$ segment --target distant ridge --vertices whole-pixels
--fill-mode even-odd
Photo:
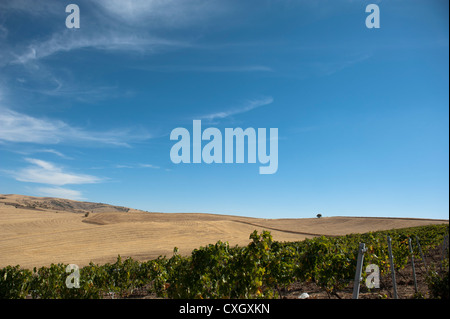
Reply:
[[[149,212],[120,206],[48,197],[37,197],[9,194],[0,196],[0,268],[9,265],[20,265],[29,269],[54,263],[74,263],[81,266],[90,262],[99,263],[115,262],[118,255],[132,257],[137,260],[147,260],[172,255],[174,247],[178,248],[180,254],[188,255],[195,249],[218,241],[227,242],[231,245],[248,245],[250,234],[254,231],[269,230],[276,241],[298,241],[319,236],[337,236],[355,233],[439,224],[448,224],[448,220],[408,218],[362,217],[280,218],[274,219],[202,213],[167,213]]]
[[[37,197],[13,194],[0,194],[0,202],[6,205],[14,206],[17,208],[37,210],[51,210],[78,213],[84,213],[91,212],[95,213],[104,212],[128,212],[132,209],[125,207],[112,205],[101,203],[78,201],[66,199],[49,197]]]

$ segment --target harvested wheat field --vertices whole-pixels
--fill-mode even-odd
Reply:
[[[123,207],[53,198],[43,198],[18,195],[0,195],[0,267],[11,265],[19,265],[24,268],[47,266],[53,263],[73,263],[82,266],[92,262],[100,264],[115,261],[118,255],[143,261],[156,258],[161,255],[171,256],[174,247],[178,247],[181,254],[190,254],[193,249],[219,241],[227,241],[232,245],[246,245],[249,241],[249,234],[255,230],[270,230],[274,239],[280,241],[296,241],[320,235],[330,236],[433,224],[449,223],[447,220],[392,218],[344,217],[331,217],[296,219],[264,219],[224,215],[193,213],[151,213]]]

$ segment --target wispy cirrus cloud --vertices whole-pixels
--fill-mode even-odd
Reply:
[[[37,4],[33,1],[27,0],[3,0],[0,3],[0,10],[4,11],[13,12],[11,11],[20,12],[25,12],[32,15],[37,16],[42,16],[46,17],[60,13],[60,9],[65,7],[64,3],[60,1],[56,0],[48,0]]]
[[[183,25],[188,26],[204,19],[211,20],[214,12],[221,12],[218,8],[223,7],[222,1],[214,0],[210,1],[186,0],[181,2],[172,0],[141,0],[99,1],[95,3],[85,0],[79,0],[78,4],[81,10],[82,27],[77,31],[66,29],[63,21],[65,4],[57,0],[51,0],[40,3],[24,0],[5,0],[0,2],[0,13],[6,15],[27,15],[34,18],[28,27],[35,25],[45,26],[45,32],[30,37],[24,37],[21,42],[15,43],[8,41],[8,25],[0,25],[0,80],[4,79],[5,85],[53,97],[72,97],[83,102],[114,97],[118,95],[121,90],[104,83],[89,83],[84,86],[72,78],[73,71],[67,69],[65,75],[52,66],[52,58],[73,54],[81,50],[90,50],[102,53],[149,55],[167,50],[190,47],[196,35],[186,36],[169,35],[162,31]],[[23,85],[14,86],[18,77]]]
[[[4,26],[0,24],[0,39],[1,39],[4,38],[2,39],[6,38],[9,32]]]
[[[355,65],[363,62],[371,58],[371,54],[362,54],[357,56],[344,59],[340,61],[326,62],[314,62],[310,65],[315,72],[319,76],[327,76],[332,75]]]
[[[103,132],[95,132],[72,126],[60,120],[34,117],[5,108],[0,108],[1,115],[0,118],[0,141],[6,142],[23,143],[49,144],[68,143],[91,143],[126,147],[130,147],[130,142],[135,141],[141,141],[151,138],[151,135],[145,132],[133,132],[129,129],[118,130]]]
[[[88,10],[82,10],[81,16],[83,22],[81,31],[77,32],[58,26],[51,25],[50,32],[29,42],[12,47],[5,45],[3,50],[8,53],[0,64],[25,64],[35,62],[59,53],[69,52],[81,49],[92,49],[104,51],[151,53],[158,52],[161,48],[176,47],[188,47],[192,45],[185,34],[181,39],[174,36],[156,36],[163,30],[189,26],[207,20],[211,20],[225,10],[226,5],[222,1],[216,0],[207,1],[193,0],[100,0],[95,3],[89,1],[79,0],[79,5],[82,9],[84,1]],[[39,17],[43,15],[36,13],[41,11],[45,12],[44,16],[51,15],[61,15],[64,9],[64,4],[54,0],[48,1],[42,10],[42,5],[27,1],[5,1],[0,7],[5,12],[20,12]],[[3,25],[0,29],[0,36],[5,37],[7,30]],[[47,19],[45,23],[49,24],[51,20]]]
[[[160,72],[187,72],[210,73],[235,73],[244,72],[242,73],[251,72],[274,72],[273,68],[267,66],[261,65],[224,66],[212,65],[165,65],[160,65],[156,66],[140,67],[136,69],[153,71]]]
[[[121,169],[124,168],[130,169],[141,168],[145,168],[160,169],[160,167],[155,165],[142,163],[138,163],[140,164],[118,164],[113,167]]]
[[[35,151],[37,152],[44,153],[48,153],[53,154],[61,158],[66,159],[71,159],[73,158],[69,157],[62,153],[56,150],[52,149],[42,149]]]
[[[8,173],[18,181],[25,182],[54,185],[61,186],[71,184],[89,184],[102,182],[103,179],[92,175],[80,174],[69,172],[58,166],[50,162],[32,158],[27,158],[24,160],[33,165],[14,171]]]
[[[38,187],[31,190],[37,195],[40,196],[52,197],[68,199],[75,200],[84,200],[87,198],[83,197],[82,192],[79,191],[66,188],[58,187]]]
[[[81,49],[93,49],[106,51],[145,52],[149,53],[156,52],[159,47],[184,47],[189,46],[189,42],[160,38],[148,35],[132,35],[118,31],[94,32],[81,36],[66,29],[59,33],[52,34],[50,38],[42,41],[31,43],[24,49],[22,53],[15,54],[15,58],[10,62],[13,64],[26,64],[30,62],[37,61],[50,56],[60,53],[68,52]]]
[[[26,149],[22,148],[18,149],[9,149],[9,151],[19,154],[27,156],[37,153],[43,153],[52,154],[58,156],[59,158],[66,159],[74,159],[54,149],[44,149],[31,147],[31,148]]]
[[[274,99],[271,97],[263,97],[265,98],[248,100],[241,105],[237,107],[231,108],[225,111],[217,112],[204,115],[196,118],[198,118],[210,121],[218,120],[226,118],[235,115],[245,113],[263,106],[268,105],[273,103]]]
[[[208,19],[211,20],[219,14],[228,11],[228,5],[225,1],[217,0],[211,0],[207,1],[199,0],[185,0],[181,1],[175,0],[98,0],[97,3],[103,14],[108,15],[108,17],[127,25],[136,26],[149,26],[155,28],[178,28],[193,24],[201,23]]]

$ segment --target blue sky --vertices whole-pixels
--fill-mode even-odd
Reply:
[[[219,213],[268,218],[314,217],[318,212],[325,216],[367,216],[448,218],[449,202],[449,72],[448,1],[428,0],[393,1],[217,0],[145,0],[53,1],[3,0],[0,4],[0,193],[59,197],[121,205],[150,211]],[[173,164],[170,158],[170,132],[179,126],[191,130],[194,119],[202,119],[202,128],[278,128],[278,171],[270,175],[258,174],[259,163],[227,164]],[[380,7],[380,29],[367,29],[365,6],[374,2]],[[76,3],[80,9],[80,29],[66,29],[66,5]]]

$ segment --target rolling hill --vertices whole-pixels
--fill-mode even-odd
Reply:
[[[232,245],[246,245],[249,241],[249,234],[254,230],[270,230],[275,240],[282,241],[296,241],[320,235],[333,236],[355,233],[434,224],[448,223],[448,220],[417,219],[411,218],[347,217],[335,217],[284,219],[269,219],[201,213],[167,213],[147,212],[125,207],[55,198],[14,195],[0,195],[0,268],[9,265],[20,265],[25,268],[46,266],[52,263],[73,263],[82,266],[90,262],[99,263],[114,262],[119,254],[123,257],[132,257],[138,260],[146,260],[156,258],[160,255],[171,256],[174,247],[178,247],[181,254],[190,254],[193,249],[219,241],[227,241]]]

